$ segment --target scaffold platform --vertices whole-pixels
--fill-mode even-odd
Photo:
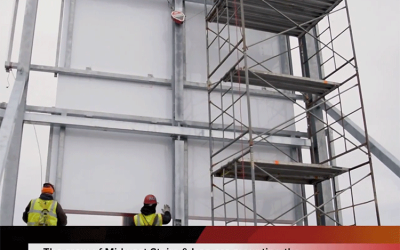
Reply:
[[[301,36],[305,30],[309,31],[319,21],[336,7],[343,0],[287,0],[283,1],[279,0],[245,0],[243,4],[246,28],[262,31],[276,33],[281,33],[285,32],[286,35],[295,36]],[[226,23],[229,19],[229,25],[240,25],[240,22],[236,23],[235,18],[235,8],[237,11],[236,17],[240,20],[241,16],[240,5],[240,1],[230,0],[214,0],[214,4],[213,8],[209,13],[207,17],[208,22]],[[275,9],[279,10],[282,14],[278,13]],[[299,24],[299,28],[295,23]]]

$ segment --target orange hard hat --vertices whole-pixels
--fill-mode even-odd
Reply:
[[[53,194],[55,190],[53,185],[50,183],[45,183],[43,184],[42,193],[48,193]]]
[[[149,205],[153,204],[157,204],[157,201],[155,196],[150,194],[146,196],[144,200],[144,204],[148,204]]]

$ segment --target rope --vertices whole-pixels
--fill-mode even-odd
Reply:
[[[39,154],[40,164],[40,169],[41,183],[41,187],[43,183],[42,179],[43,175],[43,169],[42,160],[40,148],[39,142],[36,129],[35,125],[33,125],[34,130],[36,139],[37,146]]]
[[[35,125],[33,125],[34,130],[35,134],[36,141],[39,155],[40,165],[40,170],[41,182],[40,187],[42,186],[43,182],[43,167],[41,154],[39,142]],[[5,87],[8,88],[9,88],[10,85],[9,80],[10,73],[11,73],[15,81],[16,79],[16,78],[12,70],[12,68],[8,74],[7,78],[8,86]]]

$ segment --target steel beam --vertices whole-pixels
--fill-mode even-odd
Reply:
[[[49,115],[26,113],[24,119],[27,124],[48,125],[56,125],[74,128],[86,128],[94,130],[109,131],[134,133],[147,134],[151,134],[161,136],[182,136],[194,139],[208,139],[209,129],[200,129],[184,127],[179,127],[167,125],[152,124],[120,121],[96,119],[92,118],[75,117],[55,115]],[[270,136],[268,139],[269,142],[278,146],[287,146],[309,148],[311,144],[308,139],[274,136]],[[213,138],[216,140],[223,140],[223,131],[214,130],[213,133]],[[233,132],[225,132],[225,139],[231,140],[235,138]],[[270,145],[270,144],[262,142],[262,139],[256,139],[255,142],[261,141],[259,144],[264,145]],[[241,140],[247,141],[249,136],[244,136]]]
[[[72,49],[73,41],[73,31],[74,27],[75,11],[76,0],[68,0],[70,1],[69,10],[68,26],[67,31],[67,37],[66,50],[64,66],[67,68],[70,68],[71,66]]]
[[[312,78],[313,79],[323,79],[321,68],[321,61],[320,54],[315,53],[319,50],[319,44],[311,35],[307,34],[300,38],[299,41],[301,51],[302,61],[303,76]],[[320,106],[311,111],[312,114],[308,120],[310,127],[310,135],[312,134],[313,138],[312,159],[313,163],[319,163],[328,159],[328,150],[325,135],[324,124],[320,121],[324,121],[322,109]],[[316,206],[320,206],[326,200],[331,200],[332,196],[332,190],[330,181],[324,181],[314,186],[315,192],[317,194],[315,197]],[[325,216],[322,212],[317,209],[317,224],[331,226],[335,225],[334,221]],[[322,211],[333,211],[333,203],[330,202],[321,207]],[[318,32],[316,28],[314,28],[309,32],[314,36],[316,36]],[[319,97],[315,95],[310,95],[309,97],[312,101]],[[316,55],[311,58],[309,58],[309,55]],[[316,133],[317,131],[321,132]]]
[[[185,199],[187,192],[187,179],[185,179],[185,172],[187,172],[185,168],[185,144],[183,140],[174,140],[174,176],[173,180],[174,186],[174,205],[172,210],[174,217],[173,226],[187,226],[187,214],[185,214],[185,206],[187,202]]]
[[[60,47],[62,32],[62,26],[63,20],[64,8],[65,0],[61,0],[60,16],[59,23],[58,35],[57,44],[56,59],[55,63],[55,67],[58,67],[59,65]],[[54,73],[56,77],[56,75],[58,74]]]
[[[185,0],[185,2],[193,3],[202,4],[204,5],[206,3],[208,5],[212,5],[210,6],[214,5],[214,4],[213,0]]]
[[[55,191],[54,198],[59,201],[61,200],[62,181],[63,167],[65,144],[66,129],[64,125],[60,127],[59,136],[58,150],[57,159],[56,174],[55,187],[56,193]]]
[[[186,77],[185,75],[186,71],[185,56],[186,52],[185,35],[185,23],[179,24],[172,22],[173,41],[172,56],[173,60],[172,67],[172,84],[171,82],[173,106],[172,123],[173,125],[179,127],[184,120],[184,88]],[[187,184],[187,179],[185,179],[185,174],[187,171],[187,166],[185,163],[185,143],[179,135],[174,140],[174,152],[173,159],[174,169],[173,184],[174,188],[173,203],[173,226],[187,226],[188,221],[187,217],[188,215],[186,210],[187,206],[187,200],[186,198],[188,193]],[[185,4],[184,0],[173,0],[173,6],[175,11],[185,12]]]
[[[49,140],[48,149],[47,164],[46,171],[45,182],[50,182],[50,176],[51,162],[51,158],[53,155],[53,143],[54,126],[52,125],[50,125]]]
[[[169,119],[148,117],[131,115],[114,114],[112,113],[98,112],[67,109],[50,107],[46,107],[34,106],[26,105],[26,112],[40,113],[47,114],[60,115],[64,114],[71,117],[82,117],[95,118],[107,120],[122,121],[156,124],[167,125],[171,125],[173,120]],[[277,136],[291,137],[298,138],[307,138],[309,134],[302,132],[290,130],[284,130],[274,134]],[[192,121],[184,121],[182,124],[183,127],[197,128],[202,129],[208,129],[208,123],[204,122]],[[4,103],[0,103],[0,120],[4,115],[5,109],[7,105]],[[272,129],[260,128],[256,128],[252,128],[255,133],[259,134]],[[218,130],[222,130],[223,128],[222,124],[215,124],[212,129]],[[224,131],[234,131],[234,129],[227,129]]]
[[[55,157],[55,153],[57,156],[56,160],[55,175],[55,183],[54,183],[56,191],[54,196],[56,200],[61,201],[62,185],[62,179],[64,156],[64,152],[65,148],[64,146],[65,142],[66,130],[65,126],[61,125],[59,128],[58,137],[58,143],[57,152],[52,152],[51,157]],[[67,69],[71,67],[72,50],[73,42],[73,33],[75,17],[75,12],[76,0],[69,0],[69,5],[68,14],[69,12],[68,21],[67,31],[66,38],[66,44],[64,66]],[[66,3],[62,3],[61,12],[63,12],[63,5]],[[56,61],[57,65],[59,63]]]
[[[186,140],[184,140],[184,174],[183,178],[184,182],[184,201],[185,199],[184,206],[184,210],[183,225],[189,226],[189,188],[188,181],[189,177],[188,172],[188,166],[189,162],[188,153],[188,141]]]
[[[16,189],[16,181],[18,177],[19,160],[20,156],[20,151],[15,149],[20,149],[23,125],[23,117],[25,112],[26,98],[33,44],[36,19],[38,3],[38,0],[27,0],[26,4],[24,20],[21,40],[19,60],[19,65],[17,71],[17,75],[14,86],[11,93],[10,100],[4,115],[0,130],[0,180],[5,169],[14,169],[11,171],[5,171],[4,181],[3,188],[9,191],[10,195],[15,197]],[[7,225],[11,226],[13,222],[13,218],[15,201],[11,197],[2,195],[2,200],[0,218],[0,225]],[[12,200],[5,200],[10,197]]]
[[[183,121],[183,98],[184,92],[183,92],[185,77],[184,75],[185,71],[185,65],[184,60],[186,48],[185,47],[185,23],[181,24],[174,23],[172,24],[173,30],[173,56],[172,73],[173,71],[172,79],[173,99],[174,111],[173,116],[174,122],[179,123]],[[180,11],[184,13],[185,9],[184,2],[183,0],[174,0],[174,11]]]
[[[65,213],[67,214],[71,214],[92,215],[113,216],[118,216],[128,218],[128,217],[132,219],[132,217],[136,215],[136,213],[119,212],[101,211],[79,210],[68,209],[64,209]],[[211,217],[203,216],[188,216],[188,219],[193,220],[211,221],[212,219]],[[295,222],[295,220],[277,220],[276,219],[275,224],[289,224],[289,225]],[[214,220],[217,221],[225,221],[225,218],[222,217],[215,217]],[[127,221],[123,224],[126,226],[132,225],[131,224],[130,220],[128,223],[127,219],[123,219],[123,221]],[[261,219],[256,220],[260,223],[265,223],[265,220]],[[239,222],[248,222],[248,220],[243,219],[239,219]],[[228,220],[233,220],[236,218],[226,218]],[[268,219],[271,220],[273,219]]]
[[[17,120],[15,124],[15,134],[11,144],[10,150],[16,157],[13,162],[11,162],[5,166],[4,172],[4,176],[2,192],[1,197],[0,218],[1,225],[13,225],[14,214],[14,210],[16,198],[17,182],[18,178],[20,154],[23,128],[23,121],[24,115],[23,110],[25,107],[25,105],[21,105],[19,109],[19,114]],[[27,86],[24,91],[23,99],[26,100],[27,92]]]
[[[31,65],[31,71],[43,72],[66,75],[68,76],[85,77],[99,79],[119,81],[129,82],[141,84],[150,84],[168,87],[171,87],[171,80],[167,79],[148,77],[130,75],[97,71],[75,69],[71,69],[63,67],[57,67],[38,65]],[[275,91],[261,90],[254,89],[250,89],[251,96],[265,97],[283,99],[288,99],[284,97],[279,93]],[[184,88],[189,89],[197,90],[208,91],[208,90],[204,83],[190,82],[185,81]],[[6,61],[5,67],[14,68],[18,68],[18,63],[12,62],[8,64]],[[303,95],[289,94],[287,95],[294,99],[301,100],[303,99]],[[221,89],[217,89],[214,91],[226,91],[230,88],[225,86]],[[235,87],[233,90],[234,94],[240,94],[239,88]]]
[[[398,177],[400,178],[400,160],[398,159],[374,139],[368,135],[370,148],[372,154],[376,157],[386,166]],[[357,140],[361,143],[365,143],[366,140],[365,135],[365,131],[361,128],[355,123],[348,118],[344,118],[343,122],[337,122],[348,132]],[[328,110],[327,114],[337,121],[341,119],[341,113],[332,103],[328,102],[326,104]]]
[[[13,47],[14,41],[15,31],[17,14],[18,12],[19,0],[15,0],[14,3],[14,11],[12,19],[12,25],[10,34],[10,38],[9,43],[7,60],[6,65],[10,63],[11,61]],[[7,65],[6,68],[6,69],[8,73]]]
[[[284,35],[278,36],[280,53],[283,53],[279,57],[281,68],[281,73],[288,75],[293,75],[293,70],[290,52],[290,40],[288,36]],[[297,206],[294,208],[294,212],[296,220],[303,217],[307,213],[302,206]],[[305,184],[293,184],[293,190],[304,198],[305,196],[303,190],[305,190]],[[302,162],[301,151],[299,155],[298,148],[292,147],[290,152],[292,159],[297,159],[298,162]],[[303,202],[299,197],[294,195],[294,205]],[[309,223],[306,221],[300,221],[296,224],[299,226],[302,226]],[[294,91],[288,91],[283,90],[284,93],[294,93]]]
[[[335,217],[338,222],[342,225],[343,225],[343,221],[342,210],[339,210],[342,208],[341,203],[341,196],[337,196],[334,200],[335,204]],[[336,193],[339,189],[340,191],[339,181],[337,177],[334,177],[333,180],[332,184],[333,192]],[[333,143],[330,143],[329,148],[330,154],[330,158],[335,157],[336,155],[335,148]],[[329,136],[327,136],[327,140],[329,144],[329,142],[333,136],[333,132],[332,128],[327,130]],[[329,164],[332,166],[337,166],[336,159],[332,159]]]

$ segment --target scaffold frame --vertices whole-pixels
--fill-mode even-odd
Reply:
[[[317,225],[357,225],[355,207],[374,203],[376,222],[380,226],[380,219],[366,121],[348,6],[346,0],[294,1],[256,0],[214,0],[214,5],[209,9],[205,3],[206,20],[209,117],[210,141],[211,212],[214,219],[215,210],[223,208],[226,219],[226,205],[236,201],[237,218],[226,220],[224,225],[240,221],[238,206],[241,205],[251,212],[252,220],[247,221],[256,224],[263,220],[268,225],[274,225],[275,221],[293,209],[303,204],[303,216],[291,225],[308,225],[307,217],[316,212]],[[301,113],[274,127],[263,132],[255,132],[252,127],[250,97],[250,89],[265,89],[276,92],[302,110]],[[260,181],[272,181],[278,183],[300,198],[302,202],[270,221],[256,211],[256,183]],[[297,158],[286,153],[267,138],[303,121],[307,121],[308,137],[311,141],[310,157],[312,163],[302,163],[303,154],[300,148],[296,148]],[[276,37],[297,38],[299,46],[292,48],[258,62],[247,53],[252,47]],[[292,53],[296,48],[300,51],[302,74],[301,78],[272,71],[262,64],[286,53]],[[260,140],[277,149],[286,157],[290,158],[292,162],[283,163],[273,159],[267,163],[254,159],[253,150]],[[365,138],[365,142],[357,142],[346,130],[345,119],[356,116],[362,121]],[[369,178],[372,186],[373,198],[359,203],[354,202],[353,187]],[[223,132],[233,127],[236,132],[234,138],[226,138],[222,147],[216,148],[212,139],[216,121],[221,123]],[[216,161],[216,156],[243,138],[247,139],[246,145],[239,151],[221,160]],[[250,29],[275,34],[265,39],[249,45],[246,39],[246,34]],[[284,183],[308,184],[314,186],[314,194],[306,198],[303,187],[300,195]],[[332,25],[331,16],[338,13],[345,14],[347,25],[339,31]],[[351,53],[345,55],[334,46],[334,42],[343,38],[346,33]],[[235,116],[235,106],[243,99],[247,105],[246,122]],[[237,184],[240,179],[252,181],[251,190],[242,194],[237,192]],[[341,195],[347,191],[351,192],[351,205],[340,208],[338,201]],[[358,105],[346,110],[342,96],[352,94]],[[353,213],[353,222],[343,222],[340,211],[351,209]],[[348,174],[349,186],[337,190],[338,178]],[[355,181],[352,174],[361,168],[369,170],[367,174]],[[229,72],[216,73],[236,54],[235,63],[229,65]],[[224,203],[214,204],[215,190],[223,193]],[[224,186],[230,183],[236,183],[236,194],[227,193]],[[218,53],[219,63],[212,67],[209,58],[212,53]],[[252,194],[253,204],[248,206],[240,200]],[[299,104],[298,100],[288,95],[301,93],[303,97],[303,105]],[[230,90],[239,85],[245,86],[237,96]],[[240,37],[232,40],[231,27],[239,31]],[[219,91],[220,98],[212,98],[217,89],[228,88],[227,92]],[[335,145],[344,144],[343,152],[335,153]],[[222,187],[215,184],[214,178],[222,178]],[[357,157],[357,163],[346,161],[349,157]],[[218,43],[217,51],[210,49],[214,42]],[[336,161],[342,162],[346,167],[337,167]],[[322,57],[330,53],[329,59],[322,61]],[[314,209],[310,212],[306,211],[307,205]],[[226,107],[227,95],[231,103]],[[310,202],[311,197],[315,199],[315,204]],[[321,27],[325,27],[322,32],[317,32]],[[262,70],[254,70],[255,66]]]

